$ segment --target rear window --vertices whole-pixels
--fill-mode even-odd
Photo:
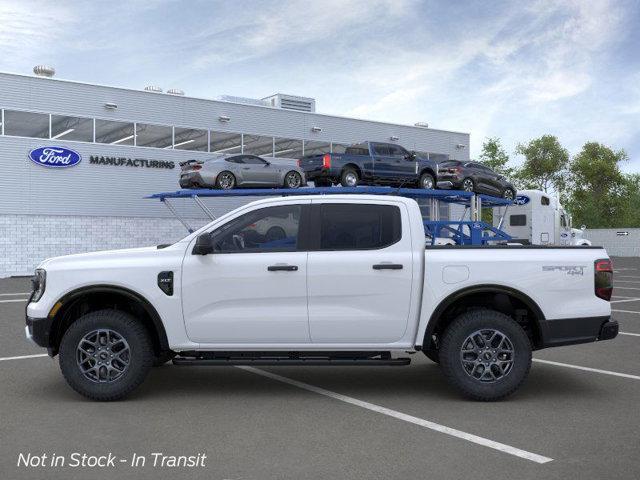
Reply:
[[[510,218],[510,226],[525,226],[526,224],[526,214],[518,214],[516,215],[511,215]]]
[[[381,249],[398,242],[401,238],[401,216],[399,207],[388,205],[336,204],[324,204],[321,208],[321,220],[320,231],[321,235],[320,250],[358,250]]]
[[[358,145],[353,145],[346,148],[345,153],[345,154],[350,155],[361,155],[368,156],[369,154],[369,150],[367,145],[365,144],[356,144]]]
[[[441,167],[447,168],[448,167],[456,167],[462,164],[461,163],[460,161],[449,160],[445,160],[447,161],[443,161],[438,164]]]
[[[545,205],[544,206],[550,205],[550,199],[548,197],[544,196],[542,196],[541,199],[541,205]]]

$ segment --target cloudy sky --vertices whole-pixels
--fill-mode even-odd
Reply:
[[[499,136],[511,153],[516,144],[546,133],[554,134],[574,154],[584,142],[594,140],[630,153],[625,171],[640,171],[640,0],[614,1],[599,0],[506,2],[387,0],[213,1],[143,0],[91,2],[0,0],[0,71],[30,74],[33,64],[53,64],[60,78],[136,88],[150,84],[184,89],[188,95],[212,98],[222,94],[259,97],[279,92],[315,97],[319,112],[408,124],[426,120],[432,127],[472,133],[472,155],[477,155],[485,136]]]

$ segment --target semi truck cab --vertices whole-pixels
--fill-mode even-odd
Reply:
[[[572,228],[572,218],[561,205],[558,198],[539,190],[523,190],[518,193],[513,205],[508,207],[506,211],[504,207],[494,207],[499,210],[493,217],[494,226],[499,227],[512,237],[512,242],[532,245],[585,246],[591,245],[590,241],[583,238],[585,226],[580,229]],[[503,216],[505,217],[501,226],[500,222]]]

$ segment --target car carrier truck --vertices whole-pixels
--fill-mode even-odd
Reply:
[[[557,198],[539,190],[523,190],[518,192],[514,203],[505,212],[505,207],[495,207],[494,212],[499,213],[493,216],[493,224],[512,237],[512,242],[530,245],[588,246],[592,243],[583,237],[585,226],[580,229],[572,228],[572,218],[564,209]]]

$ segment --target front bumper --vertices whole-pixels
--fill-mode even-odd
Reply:
[[[617,321],[611,320],[610,316],[600,317],[576,318],[548,320],[540,323],[543,347],[551,347],[584,343],[613,339],[618,335],[619,325]]]
[[[53,319],[48,317],[42,318],[35,318],[27,316],[26,321],[25,334],[27,339],[33,343],[41,347],[47,348],[51,348],[51,328]]]

